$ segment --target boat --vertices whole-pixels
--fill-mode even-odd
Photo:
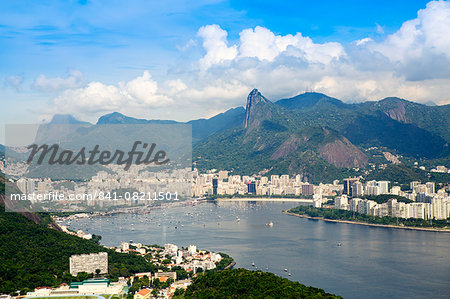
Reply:
[[[291,276],[291,273],[289,271],[288,276]]]
[[[270,223],[266,223],[267,226],[272,227],[274,226],[272,225],[274,225],[272,221],[268,222]]]
[[[285,272],[288,272],[288,269],[284,269]]]
[[[255,267],[255,263],[253,262],[252,261],[252,266]]]
[[[337,244],[338,247],[341,247],[342,245],[341,241],[340,243],[339,241]]]

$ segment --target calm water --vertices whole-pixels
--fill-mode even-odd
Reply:
[[[309,285],[322,288],[329,292],[341,295],[345,298],[450,298],[450,234],[371,227],[311,220],[281,214],[282,210],[299,205],[292,203],[229,202],[227,203],[203,203],[195,206],[173,207],[155,210],[149,214],[141,215],[120,214],[115,216],[80,220],[71,223],[70,227],[102,235],[102,244],[109,246],[119,246],[121,241],[131,240],[145,244],[155,244],[173,243],[183,247],[194,243],[198,248],[229,253],[235,260],[238,267],[252,269],[252,262],[260,269]],[[275,224],[272,228],[265,224],[271,221]],[[291,274],[290,278],[285,271],[285,267]],[[337,242],[342,242],[342,246],[338,247]]]

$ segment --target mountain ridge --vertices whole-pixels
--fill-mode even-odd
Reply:
[[[192,125],[194,150],[198,164],[207,169],[224,167],[244,170],[248,166],[247,170],[256,172],[271,168],[292,173],[303,172],[310,177],[314,176],[306,171],[306,165],[320,165],[321,171],[332,168],[334,173],[339,168],[365,167],[370,159],[361,149],[375,146],[385,148],[392,153],[418,159],[431,159],[449,156],[450,128],[450,105],[436,106],[427,106],[396,97],[389,97],[376,101],[348,104],[322,93],[308,92],[293,97],[272,102],[261,94],[257,89],[253,89],[248,95],[245,108],[239,107],[230,109],[207,119],[200,119],[183,122]],[[174,121],[136,119],[116,112],[101,116],[96,124],[137,123],[182,123]],[[215,160],[229,159],[230,163],[215,163]],[[269,165],[276,163],[276,168]],[[221,147],[231,154],[219,149]],[[241,164],[235,167],[233,163]]]

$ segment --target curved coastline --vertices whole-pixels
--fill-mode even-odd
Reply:
[[[347,220],[332,219],[328,219],[321,217],[315,217],[288,212],[288,210],[286,210],[282,212],[282,213],[287,215],[316,220],[321,220],[329,222],[345,223],[349,224],[353,224],[369,226],[378,227],[388,228],[403,229],[411,230],[424,231],[437,232],[446,233],[450,233],[449,229],[424,228],[418,227],[398,226],[394,225],[376,224]]]

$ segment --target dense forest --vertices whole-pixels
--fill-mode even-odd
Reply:
[[[313,217],[318,217],[333,220],[345,220],[356,221],[373,224],[396,225],[412,227],[439,228],[448,228],[450,225],[450,219],[444,220],[428,220],[412,218],[405,219],[403,218],[396,218],[387,216],[381,217],[373,216],[350,211],[337,209],[323,208],[316,208],[308,206],[301,206],[288,210],[288,212]]]
[[[335,295],[326,293],[324,290],[308,286],[279,277],[271,273],[259,271],[252,271],[244,269],[235,269],[216,272],[209,272],[200,275],[194,278],[193,282],[184,293],[178,295],[177,298],[342,298]]]

